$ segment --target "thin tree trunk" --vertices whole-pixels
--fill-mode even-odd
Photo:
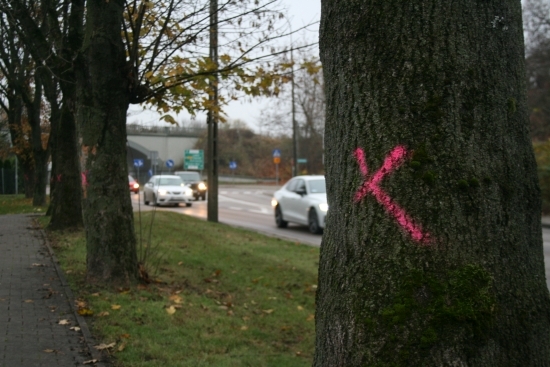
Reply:
[[[368,1],[323,0],[320,42],[327,98],[325,146],[329,211],[321,251],[317,300],[315,366],[550,366],[550,304],[545,278],[536,165],[528,135],[520,0],[455,2],[435,0],[415,1],[388,0]]]
[[[82,51],[76,71],[78,75],[78,124],[80,140],[83,194],[83,217],[86,230],[87,250],[87,277],[90,282],[107,281],[114,283],[127,283],[135,280],[137,276],[137,259],[132,208],[128,191],[126,153],[126,112],[129,105],[127,70],[125,66],[125,53],[120,34],[121,30],[123,0],[113,0],[108,2],[88,2],[85,37]]]
[[[60,75],[63,79],[61,84],[63,95],[60,109],[57,100],[57,91],[51,79],[52,84],[45,88],[48,99],[52,105],[50,141],[52,154],[52,167],[50,183],[50,205],[47,212],[51,217],[48,228],[52,230],[63,230],[82,226],[82,208],[81,203],[82,195],[80,171],[77,146],[76,127],[74,112],[70,110],[74,103],[76,89],[74,84],[75,76],[69,69]]]

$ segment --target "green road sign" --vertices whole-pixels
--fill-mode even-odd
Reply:
[[[204,151],[196,149],[194,150],[185,150],[184,157],[184,170],[204,170]]]

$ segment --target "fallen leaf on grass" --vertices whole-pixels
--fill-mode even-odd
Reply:
[[[38,263],[33,263],[32,266],[35,267],[43,267],[46,265]]]
[[[239,329],[241,330],[245,331],[243,330],[248,330],[248,326],[243,326]]]
[[[314,320],[314,316],[315,315],[311,314],[307,317],[306,321],[312,321]]]
[[[66,325],[70,324],[70,321],[67,319],[63,319],[59,321],[58,324],[61,325]]]
[[[273,309],[270,309],[266,310],[262,310],[262,312],[266,314],[270,314],[274,312],[274,311]]]
[[[286,331],[291,330],[291,326],[289,326],[285,325],[281,327],[281,331]]]
[[[111,309],[114,310],[119,310],[121,307],[121,305],[113,304],[112,306],[111,304]]]
[[[125,334],[121,334],[120,337],[125,339],[129,339],[130,338],[130,334],[126,333]]]
[[[86,308],[81,308],[77,310],[77,313],[82,316],[91,316],[95,313],[91,310]]]
[[[173,295],[169,297],[169,301],[170,299],[171,301],[179,304],[180,303],[182,303],[182,298],[179,296],[177,295]]]
[[[75,327],[77,326],[73,327],[70,327],[70,330],[79,331],[81,330],[80,327]]]
[[[184,263],[181,261],[177,263],[179,264],[178,265],[180,266]]]
[[[301,356],[301,351],[297,351],[296,353],[295,351],[296,356]]]
[[[33,303],[34,301],[30,299],[28,299],[23,302],[27,303]]]
[[[98,297],[100,296],[100,293],[92,293],[91,296]]]
[[[98,362],[98,360],[96,359],[91,359],[93,360],[88,360],[83,362],[84,365],[90,364],[94,364]]]
[[[98,314],[96,315],[99,317],[109,316],[109,312],[105,311],[101,312]]]
[[[48,353],[53,353],[57,351],[53,349],[46,349],[44,350],[43,351],[43,352]]]
[[[126,343],[122,343],[117,349],[118,352],[122,352],[125,348],[126,347]]]
[[[170,315],[172,315],[176,312],[176,308],[174,306],[170,306],[166,308],[166,312]]]
[[[108,344],[102,343],[94,347],[95,349],[99,350],[110,349],[115,347],[116,343],[115,342]]]
[[[297,306],[297,308],[299,311],[303,311],[305,309],[301,306]]]

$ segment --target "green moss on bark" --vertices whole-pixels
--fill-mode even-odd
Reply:
[[[497,307],[496,299],[492,290],[492,277],[482,266],[475,264],[469,264],[458,269],[449,271],[444,274],[435,274],[420,270],[412,270],[402,278],[392,304],[381,310],[376,320],[369,318],[365,321],[367,328],[380,336],[385,336],[386,342],[383,349],[380,365],[389,366],[393,363],[397,365],[405,365],[415,360],[420,362],[427,355],[432,347],[450,344],[459,339],[475,339],[477,343],[483,343],[487,338],[491,329]]]

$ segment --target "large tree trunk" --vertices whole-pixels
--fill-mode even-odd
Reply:
[[[114,283],[123,283],[135,280],[137,276],[137,260],[132,208],[128,188],[126,153],[126,113],[129,103],[127,71],[125,64],[125,53],[121,39],[123,0],[112,0],[108,2],[91,1],[87,2],[87,17],[84,43],[76,71],[78,75],[78,127],[80,131],[80,139],[83,193],[83,217],[86,230],[87,250],[87,276],[89,281],[108,281]]]
[[[520,0],[452,1],[431,0],[419,1],[386,0],[370,1],[323,0],[320,42],[327,96],[326,135],[326,163],[329,212],[321,250],[317,301],[315,366],[550,366],[550,303],[545,280],[541,233],[540,203],[536,168],[528,132]]]

